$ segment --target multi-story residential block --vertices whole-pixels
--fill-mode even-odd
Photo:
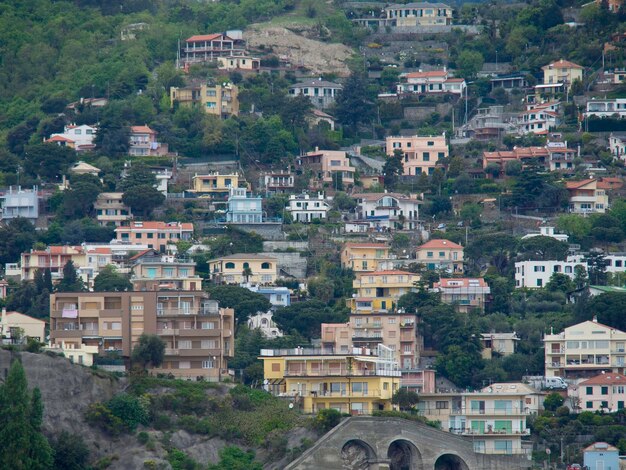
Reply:
[[[624,373],[626,353],[626,333],[611,327],[598,323],[596,317],[591,321],[586,321],[566,328],[560,333],[552,333],[544,335],[545,365],[545,376],[550,377],[557,376],[568,378],[592,377],[600,373]]]
[[[620,468],[620,450],[616,447],[605,442],[595,442],[583,450],[583,461],[584,469],[593,470],[611,470]],[[610,0],[609,5],[613,5],[614,10],[610,10],[616,12],[615,5],[620,5],[623,3],[619,0]]]
[[[595,99],[595,98],[587,102],[586,111],[583,116],[586,118],[592,117],[605,118],[613,118],[622,119],[626,117],[626,98],[602,99]]]
[[[152,248],[132,257],[130,260],[132,267],[132,273],[131,280],[134,290],[139,291],[157,291],[172,290],[195,291],[201,289],[202,279],[195,272],[196,263],[190,260],[178,259],[171,255],[162,255]]]
[[[530,451],[523,444],[522,437],[530,435],[530,431],[527,427],[527,416],[539,413],[543,404],[543,393],[521,383],[495,383],[477,392],[452,392],[422,393],[417,406],[419,413],[428,419],[440,421],[443,429],[453,433],[471,437],[475,452],[490,454],[525,454]]]
[[[96,212],[96,219],[101,226],[105,226],[111,224],[117,226],[125,225],[131,220],[133,216],[130,208],[122,202],[123,192],[105,192],[99,194],[94,204],[94,209]]]
[[[583,74],[583,67],[579,65],[565,60],[561,59],[542,67],[543,73],[543,85],[550,85],[559,91],[563,91],[571,89],[572,83],[577,80],[582,82]]]
[[[41,342],[45,342],[45,332],[46,322],[42,320],[31,317],[18,312],[11,311],[7,312],[6,308],[2,308],[0,315],[0,344],[8,343],[11,344],[20,344],[31,338]]]
[[[263,361],[266,390],[278,396],[293,397],[293,401],[306,413],[315,413],[322,409],[334,409],[355,415],[370,414],[376,410],[392,410],[392,395],[400,386],[400,372],[390,349],[380,345],[374,350],[356,348],[348,353],[340,354],[322,349],[262,350],[260,357]]]
[[[312,186],[320,188],[326,183],[330,183],[336,185],[350,186],[354,184],[354,178],[355,168],[351,165],[350,160],[345,151],[324,150],[320,150],[316,147],[315,151],[309,152],[296,158],[296,167],[303,172],[310,170],[313,172],[312,179]]]
[[[245,253],[238,253],[221,257],[208,262],[211,279],[216,283],[237,284],[260,284],[265,285],[275,283],[278,276],[277,260],[275,258],[261,254]]]
[[[260,224],[264,221],[262,204],[263,198],[249,194],[247,188],[230,188],[230,192],[228,200],[228,205],[226,213],[226,222],[233,224]]]
[[[50,138],[47,142],[56,142],[55,137],[59,137],[65,139],[66,145],[78,151],[92,150],[96,147],[93,142],[97,132],[97,126],[81,125],[65,125],[63,133],[59,133],[51,134]],[[67,144],[71,141],[71,145]]]
[[[185,42],[180,54],[180,66],[187,69],[191,65],[195,64],[215,61],[219,58],[224,57],[239,57],[244,55],[245,51],[245,43],[241,40],[232,37],[227,33],[217,33],[206,35],[195,35],[188,38]]]
[[[22,189],[20,185],[17,188],[9,187],[8,191],[1,194],[0,199],[2,203],[0,216],[0,220],[8,220],[18,218],[25,218],[33,221],[37,219],[39,215],[39,199],[37,185],[30,189]]]
[[[466,81],[462,78],[453,78],[449,71],[444,66],[444,70],[428,71],[422,71],[405,73],[400,75],[400,83],[397,84],[397,94],[422,94],[426,95],[437,94],[448,94],[462,95],[466,88]]]
[[[382,243],[371,243],[367,242],[363,243],[350,242],[343,245],[341,252],[341,264],[344,269],[352,269],[355,273],[364,272],[374,272],[382,269],[383,263],[390,259],[390,249],[389,245]]]
[[[152,291],[148,292],[73,292],[55,293],[50,296],[50,342],[52,347],[61,343],[72,344],[79,349],[82,345],[97,346],[100,355],[110,351],[117,351],[128,360],[142,333],[156,334],[166,342],[164,363],[153,371],[190,379],[200,377],[210,380],[219,380],[228,376],[227,360],[234,356],[234,310],[220,308],[216,301],[208,299],[208,295],[201,291]]]
[[[427,269],[431,270],[442,269],[449,273],[456,274],[462,274],[464,270],[463,267],[464,251],[462,246],[449,240],[441,239],[433,239],[419,246],[416,250],[416,258],[418,263],[426,264]]]
[[[357,201],[357,212],[359,219],[367,221],[377,229],[401,229],[416,230],[419,225],[419,207],[423,202],[417,199],[416,195],[407,195],[396,193],[388,193],[364,193],[352,194]]]
[[[307,194],[292,195],[290,196],[286,210],[291,216],[293,221],[296,222],[309,223],[317,219],[321,220],[326,219],[328,211],[331,209],[331,206],[326,200],[323,193],[318,193],[315,195]]]
[[[129,149],[129,155],[134,156],[153,156],[168,155],[168,145],[157,141],[157,132],[146,125],[142,126],[130,126]]]
[[[397,4],[393,4],[384,8],[384,16],[387,20],[384,25],[400,27],[438,26],[452,25],[453,8],[443,3],[437,3],[415,2],[416,3]]]
[[[508,356],[514,354],[516,350],[516,344],[520,339],[515,332],[511,333],[481,333],[482,355],[484,359],[491,359],[495,353],[501,356]]]
[[[333,105],[336,98],[343,88],[340,84],[320,79],[318,80],[309,80],[304,82],[300,82],[290,86],[289,91],[289,96],[298,96],[302,95],[308,97],[315,108],[324,109]]]
[[[169,244],[175,244],[181,240],[190,241],[193,237],[194,228],[192,223],[147,221],[143,222],[139,221],[132,221],[126,226],[120,226],[115,229],[116,239],[125,242],[132,244],[147,244],[148,248],[152,248],[164,252]]]
[[[490,294],[490,288],[483,278],[441,278],[439,282],[434,283],[432,291],[440,293],[442,302],[448,304],[453,305],[458,312],[463,313],[469,313],[473,311],[484,312],[485,304],[489,302]]]
[[[578,181],[566,181],[566,188],[569,194],[569,210],[573,213],[604,213],[609,207],[609,200],[607,192],[607,185],[594,178]]]
[[[614,157],[623,161],[626,161],[626,133],[611,133],[609,137],[609,149],[611,153]]]
[[[516,126],[517,128],[518,134],[523,135],[528,134],[545,135],[559,125],[561,121],[560,116],[557,112],[542,108],[535,108],[524,111],[518,115]]]
[[[224,197],[230,193],[230,189],[239,187],[240,177],[237,173],[220,174],[219,172],[217,172],[204,175],[194,175],[192,182],[192,187],[189,191],[198,195],[208,195],[214,198]]]
[[[379,312],[386,313],[395,309],[396,302],[404,294],[412,291],[420,279],[420,275],[404,271],[395,270],[391,271],[380,271],[365,273],[357,273],[356,278],[353,282],[353,287],[356,292],[353,297],[347,300],[347,303],[353,313],[366,313]]]
[[[295,189],[295,176],[290,170],[280,170],[279,171],[275,171],[263,173],[259,178],[259,188],[269,194],[283,194],[291,192]]]
[[[616,412],[625,408],[626,398],[626,376],[616,373],[607,373],[598,375],[579,383],[576,387],[578,394],[579,407],[581,411]]]
[[[189,107],[194,106],[200,107],[205,113],[219,116],[225,118],[238,115],[239,113],[238,87],[232,83],[210,84],[205,83],[198,85],[182,88],[170,87],[170,98],[171,108],[176,105]]]
[[[386,137],[386,155],[393,156],[396,150],[401,152],[403,159],[403,163],[404,175],[409,175],[432,174],[437,166],[437,162],[449,156],[449,150],[444,133],[440,136],[430,136],[426,137],[416,136],[390,136]]]

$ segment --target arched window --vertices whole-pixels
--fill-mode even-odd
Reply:
[[[235,268],[235,264],[232,262],[229,262],[225,263],[225,268],[228,269],[233,269]]]
[[[269,269],[271,268],[271,264],[267,262],[263,262],[265,263],[262,263],[261,268],[264,269]]]
[[[248,262],[244,262],[243,264],[243,268],[246,269],[250,267]]]

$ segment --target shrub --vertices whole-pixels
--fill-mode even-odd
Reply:
[[[88,466],[89,450],[87,446],[80,435],[71,434],[63,430],[52,444],[54,451],[54,459],[53,470],[85,470]]]
[[[126,429],[123,421],[112,413],[110,409],[104,403],[94,403],[89,406],[85,415],[87,422],[95,425],[112,436],[117,436],[123,433]]]
[[[138,433],[137,438],[138,442],[143,445],[147,444],[150,439],[150,437],[148,433],[144,431]]]
[[[194,460],[182,451],[178,449],[173,449],[168,452],[167,459],[171,465],[173,470],[195,470],[200,469],[200,465]]]
[[[171,428],[171,419],[168,415],[162,414],[155,414],[152,419],[152,427],[157,430],[163,430]]]
[[[139,424],[147,425],[149,416],[147,410],[137,397],[127,394],[119,394],[112,398],[107,404],[112,414],[120,419],[130,432],[134,432]]]
[[[341,414],[338,410],[332,409],[321,409],[318,413],[314,421],[314,427],[320,431],[325,433],[326,432],[338,425],[341,419]]]

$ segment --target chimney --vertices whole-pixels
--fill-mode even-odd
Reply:
[[[594,323],[598,323],[597,315],[594,315],[592,320]]]

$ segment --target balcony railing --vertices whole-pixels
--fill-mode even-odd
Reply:
[[[402,373],[398,370],[382,370],[384,369],[376,370],[375,369],[369,370],[364,370],[354,369],[350,370],[346,368],[332,369],[322,368],[324,369],[312,370],[302,370],[298,369],[294,370],[285,369],[284,376],[287,377],[324,377],[328,376],[351,377],[369,377],[373,376],[400,377]]]
[[[164,308],[160,309],[157,309],[157,316],[181,316],[200,315],[204,316],[211,315],[217,315],[218,313],[217,309],[205,308],[193,308],[189,309],[173,308]]]

